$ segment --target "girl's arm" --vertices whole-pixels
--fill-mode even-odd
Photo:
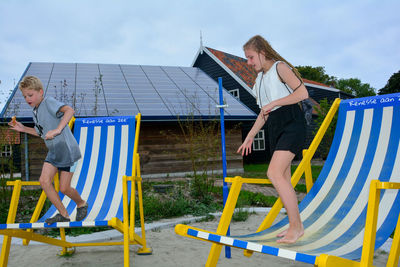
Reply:
[[[268,118],[268,115],[265,116],[262,111],[261,111],[247,136],[242,145],[238,148],[237,153],[241,153],[243,157],[243,155],[247,155],[251,153],[252,144],[254,140],[255,135],[258,133],[265,123]]]
[[[277,64],[277,70],[279,74],[282,79],[288,86],[294,90],[294,92],[285,97],[276,100],[262,107],[264,114],[266,114],[276,106],[281,106],[294,104],[299,102],[309,97],[308,92],[303,82],[299,80],[299,79],[289,67],[287,64],[282,62]]]
[[[58,126],[56,129],[48,131],[45,137],[45,139],[52,139],[56,136],[60,134],[67,124],[68,124],[75,112],[74,111],[70,106],[67,105],[60,107],[59,112],[60,112],[64,113],[63,117],[62,117]]]

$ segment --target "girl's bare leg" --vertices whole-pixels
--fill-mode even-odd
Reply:
[[[290,182],[291,178],[291,166],[289,165],[285,173],[285,178],[289,180]],[[276,236],[278,237],[284,237],[286,234],[288,230],[289,229],[287,229],[283,231]]]
[[[295,243],[304,233],[304,229],[300,218],[297,200],[297,197],[293,188],[290,181],[290,166],[293,159],[295,155],[289,151],[275,151],[272,157],[267,173],[268,178],[269,178],[277,191],[280,197],[287,212],[289,220],[289,227],[286,231],[282,232],[283,237],[276,242],[283,243]]]

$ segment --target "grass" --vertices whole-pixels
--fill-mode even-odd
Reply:
[[[244,166],[244,173],[243,177],[261,178],[265,178],[266,177],[266,173],[269,165],[267,164],[249,164]],[[311,167],[313,180],[315,181],[321,171],[323,166],[313,165]],[[297,167],[297,165],[293,165],[292,164],[291,169],[292,174],[293,174]]]
[[[237,222],[239,222],[246,221],[250,215],[256,213],[254,212],[251,213],[246,210],[244,210],[241,208],[240,208],[236,211],[235,211],[232,217],[232,221]]]
[[[145,222],[150,222],[168,218],[180,217],[186,215],[201,216],[205,216],[205,221],[214,218],[208,214],[223,210],[222,187],[217,186],[211,187],[207,196],[200,199],[195,197],[190,187],[190,178],[182,181],[153,182],[149,181],[142,183],[143,193],[143,206],[145,217]],[[237,204],[238,211],[233,216],[233,221],[244,221],[252,214],[240,208],[251,206],[262,207],[271,207],[275,202],[277,198],[273,196],[267,196],[263,194],[242,190],[239,196]],[[21,196],[17,214],[16,222],[25,222],[29,221],[41,192],[41,189],[21,190]],[[264,178],[268,165],[264,164],[244,165],[244,177]],[[65,229],[67,235],[73,236],[107,230],[112,228],[108,227],[93,227],[89,228],[73,228]],[[174,185],[164,193],[159,193],[154,190],[154,186],[161,184]],[[11,195],[10,190],[0,190],[0,199],[10,199]],[[56,229],[47,229],[42,233],[52,236],[58,236],[60,232]],[[321,166],[311,166],[314,180],[321,170]],[[8,211],[9,200],[0,202],[1,210]],[[300,184],[296,186],[295,190],[299,192],[306,192],[305,184]],[[5,223],[7,218],[7,212],[0,213],[0,223]],[[41,215],[41,217],[51,204],[47,199]],[[136,221],[136,225],[139,225],[139,210],[137,205],[135,217]],[[262,186],[272,186],[270,185],[259,185]]]
[[[250,164],[244,166],[244,172],[243,177],[260,178],[266,178],[266,173],[269,165],[267,164]],[[317,179],[321,171],[323,166],[312,165],[311,167],[313,180],[314,181]],[[306,186],[304,183],[304,176],[295,187],[295,191],[303,193],[307,193]],[[292,174],[293,174],[297,167],[297,165],[293,165],[292,164],[291,169]],[[272,187],[272,185],[259,185],[262,186],[267,186]]]

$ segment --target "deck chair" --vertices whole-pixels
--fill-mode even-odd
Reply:
[[[273,222],[283,206],[279,198],[255,233],[241,236],[225,236],[243,183],[269,183],[264,179],[258,179],[235,177],[226,179],[231,185],[229,196],[216,232],[199,229],[185,225],[178,225],[174,228],[177,234],[213,243],[206,266],[216,266],[223,245],[244,249],[244,254],[249,257],[254,252],[264,253],[312,264],[316,266],[372,266],[374,250],[380,247],[396,229],[388,261],[387,266],[398,266],[400,237],[399,217],[400,205],[400,149],[399,145],[400,133],[400,93],[373,97],[345,100],[336,99],[309,148],[303,155],[303,159],[292,176],[292,186],[296,185],[304,173],[305,175],[308,193],[299,205],[301,218],[305,228],[305,234],[294,245],[278,244],[276,235],[288,227],[288,218]],[[316,181],[311,188],[311,160],[328,126],[338,109],[338,118],[333,141],[326,161]]]
[[[46,219],[55,215],[58,211],[52,205],[43,217],[39,218],[46,196],[43,191],[29,223],[15,223],[15,219],[22,185],[40,185],[39,182],[11,181],[6,184],[14,187],[7,220],[7,224],[0,224],[0,234],[4,235],[0,265],[7,266],[12,236],[22,238],[25,246],[32,240],[57,246],[62,248],[61,255],[65,255],[74,251],[75,247],[86,246],[101,246],[124,245],[124,266],[129,266],[129,245],[136,244],[140,245],[138,254],[151,254],[151,249],[146,245],[143,210],[141,179],[138,148],[141,115],[139,114],[135,117],[108,117],[82,118],[76,119],[74,127],[74,135],[79,144],[82,156],[77,165],[71,184],[89,204],[88,214],[83,221],[74,221],[76,214],[76,205],[72,200],[60,193],[61,199],[71,217],[71,222],[54,223],[50,225],[44,223]],[[81,243],[72,243],[67,241],[64,228],[77,227],[99,227],[101,226],[110,226],[123,233],[123,242]],[[60,239],[53,238],[35,233],[33,230],[42,228],[60,228]],[[141,230],[141,236],[135,233],[135,203],[136,191],[138,196]],[[55,177],[55,187],[58,188],[58,177]]]

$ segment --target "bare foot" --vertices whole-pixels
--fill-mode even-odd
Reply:
[[[288,229],[285,236],[277,241],[277,243],[293,244],[294,243],[302,236],[304,235],[304,230],[302,229],[298,230],[294,230]]]
[[[288,231],[288,229],[285,230],[280,233],[275,236],[277,237],[284,237]]]

